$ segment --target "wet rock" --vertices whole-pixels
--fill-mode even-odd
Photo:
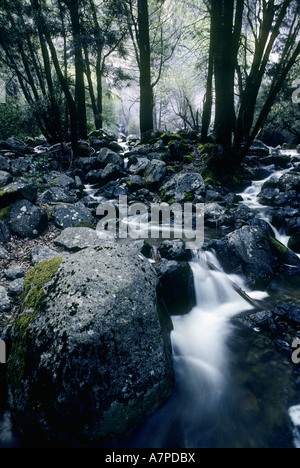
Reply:
[[[193,273],[190,265],[188,262],[166,261],[162,261],[153,265],[160,280],[160,284],[159,293],[170,315],[181,315],[189,313],[196,304]]]
[[[288,247],[295,252],[295,253],[300,254],[300,234],[291,236],[290,241],[289,239]]]
[[[58,227],[65,229],[69,227],[75,227],[81,223],[91,223],[93,226],[95,222],[91,213],[88,209],[83,206],[78,206],[60,205],[53,208],[52,214],[54,222]]]
[[[227,210],[226,208],[222,206],[217,203],[207,203],[205,206],[205,226],[208,227],[214,228],[218,228],[226,226],[231,223],[232,216]]]
[[[48,218],[46,212],[37,207],[31,203],[27,200],[19,200],[12,204],[8,222],[11,232],[17,235],[22,238],[27,238],[32,239],[37,237],[44,232],[48,225]]]
[[[285,320],[292,322],[296,324],[300,324],[300,306],[296,304],[290,303],[286,303],[288,304],[283,304],[277,307],[274,311],[274,315],[284,319]]]
[[[53,443],[61,442],[73,447],[96,447],[104,439],[125,434],[135,427],[148,414],[157,409],[173,390],[174,378],[170,337],[170,329],[165,325],[167,320],[158,307],[156,292],[157,279],[150,262],[128,246],[111,245],[107,247],[90,248],[62,259],[56,259],[41,263],[30,273],[25,282],[25,291],[36,290],[25,301],[10,333],[12,348],[8,361],[8,380],[9,402],[16,421],[25,434],[36,433]],[[25,317],[28,324],[27,328],[20,326]]]
[[[281,177],[279,181],[278,186],[281,192],[297,191],[295,192],[299,193],[300,189],[300,174],[292,173],[288,172],[290,173],[285,174]]]
[[[186,245],[184,241],[180,239],[176,240],[167,240],[162,243],[159,248],[160,255],[164,258],[170,260],[185,261],[189,261],[192,259],[192,255],[190,250],[186,249]]]
[[[221,239],[208,243],[209,247],[216,251],[218,257],[225,271],[232,273],[243,274],[248,280],[251,286],[260,289],[265,289],[271,282],[275,275],[276,258],[272,252],[269,240],[264,229],[258,226],[244,226]]]
[[[234,319],[234,321],[252,329],[258,328],[260,329],[264,328],[269,329],[270,323],[271,322],[273,322],[273,315],[272,311],[261,311],[256,313],[242,317],[237,317],[239,318]]]

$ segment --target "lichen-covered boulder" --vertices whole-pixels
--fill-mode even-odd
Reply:
[[[125,434],[137,424],[148,413],[156,409],[172,391],[174,381],[170,337],[170,322],[159,306],[156,293],[157,279],[152,266],[135,247],[110,244],[86,249],[63,258],[56,258],[39,264],[30,271],[25,281],[21,310],[11,331],[12,348],[8,361],[8,380],[9,402],[16,421],[25,433],[35,433],[52,442],[60,442],[72,447],[97,447],[104,439]]]

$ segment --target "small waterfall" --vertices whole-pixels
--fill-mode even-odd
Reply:
[[[234,329],[230,319],[237,314],[252,309],[251,305],[237,293],[231,282],[223,272],[211,270],[208,264],[219,266],[218,261],[212,253],[207,253],[201,250],[195,254],[191,265],[193,272],[197,303],[195,307],[188,315],[173,317],[174,330],[172,335],[175,369],[179,394],[177,411],[181,413],[181,422],[187,446],[203,446],[206,433],[221,425],[221,414],[229,405],[223,404],[230,393],[228,389],[230,385],[230,357],[227,345],[230,336]]]
[[[175,366],[178,372],[187,372],[189,382],[194,381],[198,386],[208,385],[209,396],[217,398],[226,382],[226,370],[227,354],[226,345],[227,339],[232,329],[230,318],[239,313],[252,308],[234,289],[226,275],[221,271],[211,271],[208,265],[208,258],[214,255],[201,251],[195,255],[191,265],[194,276],[194,281],[196,296],[196,306],[188,315],[173,317],[174,330],[172,334],[172,340],[174,351]]]

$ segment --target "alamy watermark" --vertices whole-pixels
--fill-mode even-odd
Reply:
[[[294,88],[298,88],[293,92],[292,96],[292,100],[294,104],[300,104],[300,79],[297,79],[293,81],[292,86]]]
[[[295,339],[292,344],[292,362],[295,364],[300,364],[300,339]]]
[[[6,364],[6,343],[2,340],[0,340],[0,364]]]
[[[6,102],[6,85],[4,81],[0,78],[0,104],[2,104]]]
[[[155,240],[162,239],[183,239],[186,243],[186,249],[192,250],[201,248],[204,241],[204,204],[183,203],[185,204],[175,203],[171,205],[167,203],[156,204],[154,203],[149,206],[143,203],[136,203],[128,204],[128,200],[127,196],[120,196],[117,203],[108,202],[100,204],[97,209],[96,215],[101,218],[97,226],[97,230],[100,236],[108,238],[121,239],[130,239],[134,240],[147,239]]]

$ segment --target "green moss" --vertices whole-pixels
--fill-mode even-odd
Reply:
[[[195,197],[194,193],[193,192],[189,192],[185,194],[185,197],[184,197],[186,201],[193,201]]]
[[[81,222],[77,224],[76,227],[79,228],[87,228],[95,230],[95,226],[91,223],[87,222]]]
[[[13,326],[13,334],[14,336],[12,348],[8,363],[8,381],[16,390],[20,385],[24,374],[25,364],[25,355],[26,343],[31,339],[28,331],[30,326],[33,322],[37,315],[41,312],[43,299],[45,295],[44,286],[51,281],[57,272],[62,261],[62,257],[59,257],[39,263],[35,268],[31,269],[25,279],[24,286],[24,290],[21,297],[21,305],[20,312]]]
[[[282,256],[289,252],[289,249],[282,244],[274,238],[270,236],[269,237],[269,241],[274,250],[277,255]]]
[[[166,197],[167,193],[165,189],[163,188],[161,188],[159,192],[160,194],[161,199],[164,201],[166,201]]]
[[[195,154],[191,154],[189,155],[185,155],[184,158],[184,162],[187,163],[192,163],[196,157],[196,155]]]
[[[202,174],[201,174],[204,180],[206,186],[210,185],[213,186],[220,186],[221,184],[214,173],[206,168],[202,171]]]
[[[2,189],[0,189],[0,205],[4,206],[14,201],[18,198],[18,194],[17,191],[13,190],[9,190],[5,191]]]
[[[11,207],[7,207],[0,210],[0,221],[4,221],[9,215],[11,210]]]
[[[211,154],[213,152],[214,146],[213,144],[209,143],[205,144],[200,144],[199,143],[198,148],[201,154]]]

